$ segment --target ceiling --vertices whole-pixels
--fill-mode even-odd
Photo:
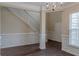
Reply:
[[[41,5],[41,2],[19,2],[22,4],[28,4],[32,5],[39,6]],[[63,6],[65,6],[70,5],[76,3],[74,2],[63,2]],[[42,2],[43,7],[44,6],[45,6],[47,2]],[[48,3],[53,3],[60,4],[60,2],[50,2]]]
[[[40,7],[42,3],[42,6],[46,7],[46,3],[48,2],[41,2],[43,3],[39,2],[4,2],[6,3],[0,2],[0,5],[8,7],[11,7],[24,9],[31,10],[40,11]],[[62,6],[61,7],[59,2],[55,2],[57,6],[56,10],[57,8],[57,10],[61,10],[70,6],[74,5],[78,3],[79,4],[78,2],[63,2]],[[52,3],[54,2],[49,2]]]

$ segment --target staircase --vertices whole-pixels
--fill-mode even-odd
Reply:
[[[39,32],[40,30],[40,13],[38,12],[36,12],[24,10],[12,8],[8,8],[9,11],[15,15],[20,19],[26,24],[29,25],[30,28],[35,32]]]

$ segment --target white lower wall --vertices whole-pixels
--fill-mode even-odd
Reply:
[[[1,48],[5,48],[19,46],[24,45],[35,44],[39,42],[38,37],[39,35],[36,33],[14,33],[12,34],[4,34],[2,35],[1,44]]]

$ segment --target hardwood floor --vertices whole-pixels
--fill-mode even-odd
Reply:
[[[59,42],[49,40],[47,43],[47,49],[38,51],[28,55],[29,57],[29,55],[32,56],[75,56],[73,55],[61,50],[61,43]]]
[[[49,40],[47,43],[47,49],[43,50],[40,50],[39,48],[39,44],[28,45],[16,47],[8,48],[5,49],[1,49],[1,55],[4,56],[73,56],[73,55],[68,53],[61,50],[61,43],[59,42]]]
[[[1,55],[4,56],[22,56],[27,55],[40,50],[38,44],[33,44],[31,45],[27,45],[15,47],[7,48],[1,49]]]

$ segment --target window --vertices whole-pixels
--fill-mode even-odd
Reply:
[[[70,22],[69,25],[70,23],[69,30],[69,44],[74,46],[79,47],[79,12],[75,13],[72,13],[70,16]]]

